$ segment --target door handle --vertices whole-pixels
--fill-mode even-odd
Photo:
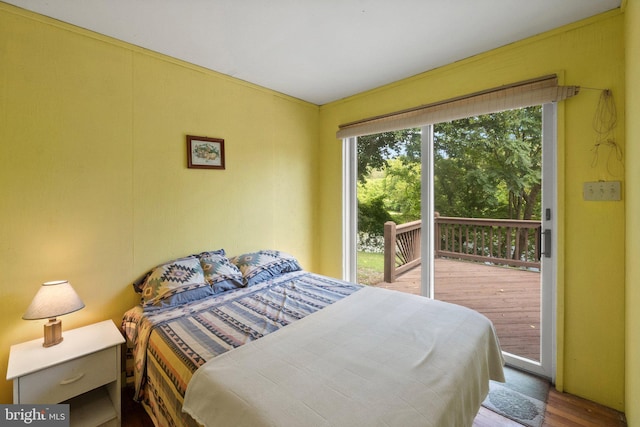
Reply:
[[[544,250],[540,250],[540,254],[539,259],[543,254],[546,258],[550,258],[552,255],[551,247],[552,245],[552,241],[551,236],[552,238],[552,232],[549,228],[545,230],[541,231],[541,239],[543,244]]]

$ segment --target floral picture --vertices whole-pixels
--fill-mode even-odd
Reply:
[[[224,144],[224,140],[217,138],[202,137],[187,135],[188,168],[225,169]]]

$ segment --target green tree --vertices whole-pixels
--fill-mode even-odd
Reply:
[[[421,164],[418,162],[407,162],[400,159],[388,160],[388,165],[385,169],[384,182],[383,186],[384,190],[386,205],[395,218],[396,222],[401,223],[417,220],[421,218]]]
[[[392,220],[403,222],[407,216],[415,215],[415,206],[417,202],[418,219],[420,198],[419,173],[417,180],[417,200],[415,196],[415,190],[410,187],[416,183],[416,178],[411,176],[411,168],[405,171],[402,165],[420,165],[420,152],[421,138],[420,129],[407,129],[359,137],[357,146],[358,164],[358,231],[373,236],[382,236],[384,232],[384,222]],[[390,209],[400,213],[399,217],[395,218],[389,213]],[[396,165],[389,176],[389,164]],[[390,191],[394,191],[394,196],[389,196]],[[411,181],[404,181],[403,176]]]
[[[434,155],[436,210],[445,216],[485,217],[519,219],[531,219],[539,214],[541,186],[541,154],[542,150],[541,127],[541,106],[526,108],[479,116],[439,124],[434,127]]]
[[[358,137],[357,147],[358,167],[358,181],[364,182],[368,174],[375,170],[381,170],[388,164],[388,160],[394,158],[402,157],[405,162],[420,162],[420,154],[421,134],[420,129],[403,129],[405,130],[396,131]]]
[[[358,201],[358,231],[366,233],[370,235],[381,236],[384,234],[384,223],[393,219],[385,207],[384,196],[379,196],[369,200],[367,203]]]
[[[534,219],[540,213],[542,130],[541,106],[537,106],[468,118],[434,126],[434,169],[435,209],[443,216],[483,218]],[[420,218],[421,187],[420,152],[421,138],[420,129],[408,129],[358,138],[359,231],[374,235],[382,235],[384,222],[392,219],[399,223]]]

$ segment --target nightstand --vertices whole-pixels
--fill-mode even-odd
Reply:
[[[63,332],[63,340],[60,344],[46,348],[42,346],[43,338],[11,346],[6,380],[13,380],[13,404],[26,403],[40,404],[53,403],[70,403],[70,426],[121,426],[121,357],[120,346],[126,341],[111,319],[91,325]]]

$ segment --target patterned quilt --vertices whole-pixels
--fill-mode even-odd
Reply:
[[[323,308],[359,290],[362,286],[303,271],[295,271],[253,286],[234,290],[176,307],[147,313],[143,312],[142,307],[135,307],[125,314],[122,326],[133,349],[135,386],[135,398],[141,401],[157,426],[172,426],[197,425],[190,417],[182,413],[182,405],[187,385],[196,369],[212,358],[244,344],[262,337]]]

